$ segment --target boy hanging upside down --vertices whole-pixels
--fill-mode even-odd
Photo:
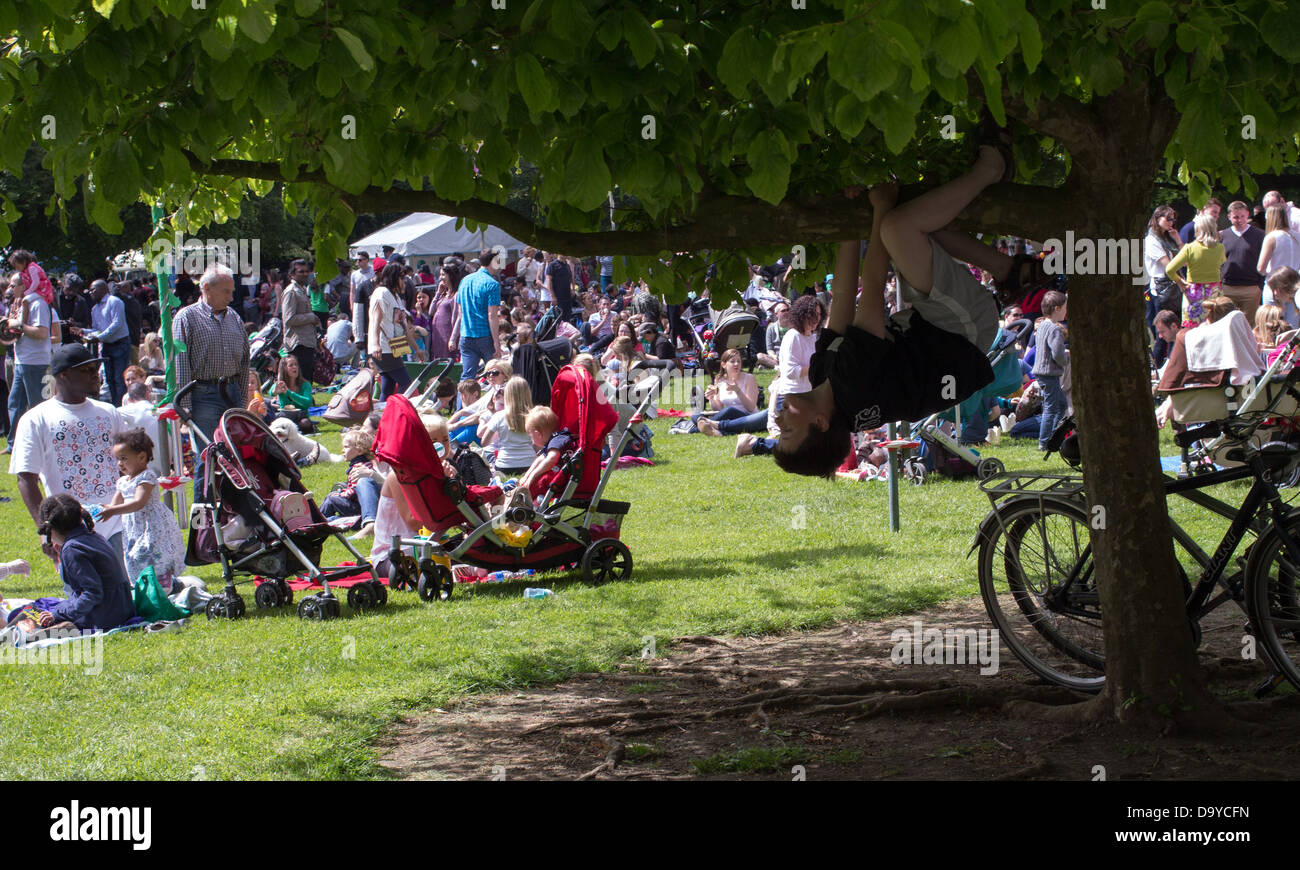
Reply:
[[[851,434],[898,420],[917,421],[959,403],[994,379],[986,354],[997,335],[999,305],[1017,302],[1029,289],[1050,280],[1037,259],[1028,255],[1007,256],[963,233],[944,229],[987,185],[1014,175],[1008,134],[988,126],[979,155],[970,172],[896,208],[897,186],[884,184],[869,191],[873,210],[872,240],[862,265],[862,301],[854,308],[860,241],[841,243],[833,280],[833,298],[827,327],[820,334],[810,368],[811,391],[785,395],[775,414],[780,434],[773,458],[787,472],[831,478],[851,448]],[[882,293],[891,259],[899,276],[903,299],[913,307],[887,318]],[[964,265],[960,260],[988,270],[998,282],[997,302]]]

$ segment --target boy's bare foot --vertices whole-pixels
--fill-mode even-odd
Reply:
[[[737,443],[735,448],[734,457],[737,458],[753,454],[753,446],[756,440],[756,436],[749,434],[741,434],[737,436]]]

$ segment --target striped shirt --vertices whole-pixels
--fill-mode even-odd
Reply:
[[[176,355],[177,368],[176,383],[178,391],[192,380],[213,381],[225,377],[233,377],[232,388],[241,408],[245,404],[250,365],[249,340],[242,318],[230,306],[218,315],[205,301],[201,300],[178,311],[173,322],[173,338],[185,342],[189,350]],[[190,405],[188,397],[181,403],[188,412]]]

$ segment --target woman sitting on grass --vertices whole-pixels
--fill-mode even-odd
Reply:
[[[279,363],[276,383],[271,393],[274,409],[278,411],[280,416],[290,419],[297,424],[302,432],[313,432],[308,416],[308,411],[312,406],[313,396],[312,385],[302,377],[297,358],[292,356],[284,356]]]
[[[704,392],[709,406],[716,412],[712,417],[696,414],[692,418],[700,432],[711,436],[734,435],[747,432],[761,432],[767,429],[767,410],[757,408],[758,386],[755,376],[742,371],[742,361],[739,349],[730,347],[721,355],[721,371],[713,383]]]
[[[527,471],[536,455],[531,438],[525,430],[525,422],[532,405],[532,393],[528,382],[521,377],[515,375],[506,383],[504,391],[504,407],[482,423],[478,431],[481,442],[485,448],[495,445],[496,455],[494,467],[496,473],[502,480],[519,476]]]

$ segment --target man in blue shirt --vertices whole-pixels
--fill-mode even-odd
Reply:
[[[1217,198],[1211,197],[1203,208],[1196,215],[1206,214],[1212,217],[1217,224],[1222,208],[1222,204]],[[1189,244],[1195,239],[1194,218],[1185,225],[1179,230],[1179,235],[1184,245]]]
[[[99,340],[103,361],[108,396],[101,395],[101,399],[109,401],[114,407],[118,407],[125,392],[124,373],[130,362],[131,345],[124,303],[115,294],[111,293],[109,284],[101,279],[92,282],[90,291],[92,302],[90,330],[74,330],[81,338]]]
[[[481,268],[462,279],[457,292],[459,314],[452,328],[451,344],[458,347],[461,355],[463,378],[473,378],[477,376],[480,363],[500,356],[499,331],[500,284],[498,280],[501,264],[494,250],[483,250],[479,256]]]

